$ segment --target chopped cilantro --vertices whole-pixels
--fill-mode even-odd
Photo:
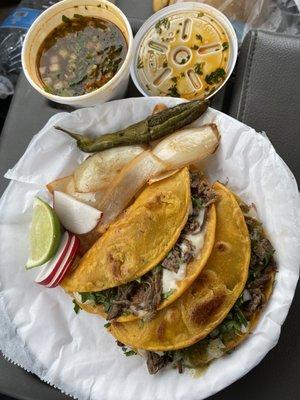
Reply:
[[[160,35],[162,32],[162,27],[164,27],[167,31],[170,27],[170,22],[168,18],[164,18],[160,20],[156,23],[155,28]]]
[[[44,88],[45,92],[53,94],[52,93],[54,92],[46,85],[44,85]]]
[[[265,255],[263,259],[263,262],[265,267],[268,266],[269,263],[272,256],[274,255],[275,251],[273,248],[272,250]]]
[[[199,48],[199,46],[198,45],[194,45],[190,48],[193,50],[198,50]]]
[[[82,16],[84,15],[78,14],[75,13],[73,16],[74,18],[79,19],[83,19],[86,17]]]
[[[174,76],[174,77],[171,78],[171,79],[175,84],[177,82],[178,78]]]
[[[168,65],[169,64],[165,61],[163,64],[163,68],[166,68]]]
[[[161,271],[163,268],[164,267],[160,264],[158,264],[153,271],[153,272],[157,273]]]
[[[169,87],[168,91],[168,95],[172,97],[180,97],[180,95],[177,88],[177,84],[175,83],[170,87]]]
[[[215,83],[219,83],[221,81],[225,79],[226,75],[226,73],[224,69],[222,68],[218,68],[210,74],[208,75],[206,75],[205,80],[207,83],[211,85]]]
[[[233,312],[234,310],[235,314],[235,319],[238,324],[239,324],[240,328],[243,326],[247,328],[248,322],[243,313],[238,305],[239,304],[235,304]]]
[[[196,34],[196,39],[201,41],[203,44],[203,39],[201,34]]]
[[[200,209],[203,207],[203,203],[201,199],[200,198],[196,198],[192,196],[192,203],[193,207]]]
[[[108,289],[103,291],[95,292],[83,292],[79,293],[81,297],[82,301],[82,303],[84,303],[89,300],[95,303],[96,304],[101,304],[103,307],[105,312],[107,313],[112,305],[114,298],[115,300],[116,294],[116,288],[111,288],[113,289]]]
[[[203,62],[201,63],[197,63],[194,65],[194,69],[195,73],[199,75],[203,75],[203,67],[205,63]]]
[[[95,294],[91,292],[82,292],[84,293],[80,293],[82,303],[84,303],[88,301],[89,300],[90,300],[94,302],[96,301]]]
[[[78,304],[74,299],[73,301],[74,306],[73,309],[76,314],[78,314],[80,310],[80,308]]]
[[[204,13],[203,12],[199,12],[197,15],[198,18],[200,18],[204,16]]]
[[[108,328],[112,325],[110,324],[112,323],[108,322],[105,324],[104,325],[105,328]]]
[[[123,352],[126,357],[135,355],[138,353],[134,350],[130,350],[124,346],[123,345],[122,350]]]
[[[139,329],[142,329],[144,326],[144,320],[140,319],[138,323]]]
[[[224,51],[228,49],[229,47],[229,43],[228,42],[224,42],[222,43],[223,51]]]
[[[143,62],[140,56],[138,56],[137,64],[137,68],[139,69],[143,68]]]
[[[69,23],[71,21],[70,18],[69,19],[66,15],[62,15],[62,21],[65,23]]]
[[[165,300],[169,298],[176,290],[174,289],[170,289],[168,292],[164,293],[163,294],[163,300]]]

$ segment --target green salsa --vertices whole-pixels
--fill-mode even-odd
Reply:
[[[50,93],[61,96],[79,96],[93,91],[101,87],[109,81],[117,73],[124,61],[127,51],[127,44],[124,36],[119,28],[113,23],[103,19],[91,17],[87,17],[77,14],[71,19],[65,16],[62,17],[62,23],[49,34],[44,41],[39,49],[37,61],[37,67],[44,90]]]

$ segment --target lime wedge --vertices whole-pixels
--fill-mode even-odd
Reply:
[[[58,249],[61,238],[61,226],[58,218],[53,209],[45,202],[37,197],[34,199],[33,210],[33,216],[30,231],[30,255],[25,268],[28,269],[42,265],[51,259],[55,254]]]

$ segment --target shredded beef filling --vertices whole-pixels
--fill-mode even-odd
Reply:
[[[163,260],[161,264],[163,268],[167,269],[174,272],[178,272],[179,267],[182,262],[182,256],[180,247],[177,245],[175,245],[173,249],[169,253],[165,259]]]
[[[276,270],[276,264],[273,257],[274,249],[269,240],[265,236],[263,232],[262,224],[253,218],[245,216],[245,220],[249,231],[251,243],[251,259],[250,263],[249,276],[246,287],[250,294],[251,299],[245,302],[244,302],[242,310],[247,320],[250,320],[254,314],[264,303],[264,293],[265,289],[272,279],[273,275]]]
[[[263,231],[262,224],[257,220],[246,215],[245,218],[249,233],[251,242],[251,258],[248,279],[244,291],[231,310],[223,322],[206,338],[191,347],[182,350],[165,352],[161,355],[151,352],[147,352],[147,365],[150,374],[156,373],[170,363],[177,368],[179,373],[182,373],[186,360],[186,355],[193,351],[196,346],[205,347],[213,340],[220,339],[223,344],[235,339],[236,335],[241,335],[247,327],[249,322],[255,313],[263,306],[265,301],[264,294],[267,286],[272,282],[276,266],[273,256],[274,250],[270,242],[266,237]],[[251,209],[244,204],[242,209],[246,214]]]
[[[202,175],[198,173],[190,173],[192,201],[192,209],[185,227],[175,245],[162,262],[155,268],[143,276],[138,280],[110,289],[100,292],[90,293],[81,293],[83,299],[91,299],[97,304],[102,304],[107,315],[107,320],[113,320],[123,315],[130,314],[138,315],[145,320],[149,320],[154,316],[159,305],[164,298],[162,284],[163,269],[177,273],[182,263],[189,263],[195,258],[195,248],[191,241],[186,238],[186,234],[198,234],[203,228],[205,223],[207,207],[216,200],[216,194],[208,184],[203,179]],[[200,226],[199,219],[200,213],[204,213],[203,221]]]
[[[200,200],[202,204],[202,207],[206,207],[216,201],[217,197],[216,193],[208,183],[204,180],[202,175],[197,172],[195,172],[190,174],[191,180],[191,192],[192,198],[195,198]]]
[[[124,285],[117,287],[117,294],[110,307],[107,314],[107,319],[110,320],[117,318],[127,312],[137,314],[141,311],[147,312],[149,318],[154,313],[161,301],[162,293],[162,269],[158,267],[153,270],[142,277],[140,281],[134,281]]]
[[[150,374],[156,374],[159,370],[163,368],[171,362],[172,362],[172,358],[170,357],[169,357],[168,353],[164,353],[163,355],[160,355],[154,352],[148,351],[147,354],[147,362],[146,360],[148,370]]]

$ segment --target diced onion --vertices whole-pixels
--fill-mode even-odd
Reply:
[[[52,193],[55,191],[59,191],[70,195],[82,202],[87,204],[100,210],[99,203],[102,202],[104,195],[104,191],[99,191],[91,193],[80,193],[75,190],[75,185],[73,176],[69,176],[62,178],[58,179],[48,184],[47,185],[47,189]]]
[[[251,298],[252,298],[250,293],[248,289],[245,289],[243,292],[243,301],[245,302],[251,300]]]
[[[63,88],[63,82],[61,81],[58,82],[54,84],[54,89],[59,90]]]
[[[40,74],[43,75],[45,74],[46,70],[46,66],[42,66],[44,67],[40,67],[39,70]]]
[[[88,192],[96,192],[104,188],[109,186],[120,172],[122,168],[137,156],[145,150],[142,146],[123,146],[106,150],[95,154],[88,158],[80,165],[76,169],[74,173],[75,187],[76,191],[85,193]]]
[[[52,55],[50,58],[50,63],[53,64],[57,64],[59,60],[57,55]]]
[[[225,345],[223,343],[220,338],[217,338],[210,341],[207,347],[207,351],[208,361],[219,358],[224,354]]]
[[[66,49],[60,49],[59,52],[60,56],[64,59],[65,59],[67,58],[69,53],[68,52]]]
[[[55,72],[59,71],[60,67],[58,63],[54,63],[56,64],[50,64],[49,68],[50,72]]]
[[[199,128],[187,129],[176,132],[173,134],[168,136],[159,143],[152,151],[154,155],[164,162],[168,164],[170,169],[180,168],[184,166],[203,159],[215,151],[219,143],[220,136],[216,124],[208,124],[210,125],[205,125]]]
[[[100,223],[102,225],[108,224],[113,220],[125,209],[136,194],[149,180],[152,177],[161,173],[166,169],[166,165],[155,157],[150,151],[144,151],[126,166],[122,170],[112,185],[100,206],[103,213],[103,217]]]

